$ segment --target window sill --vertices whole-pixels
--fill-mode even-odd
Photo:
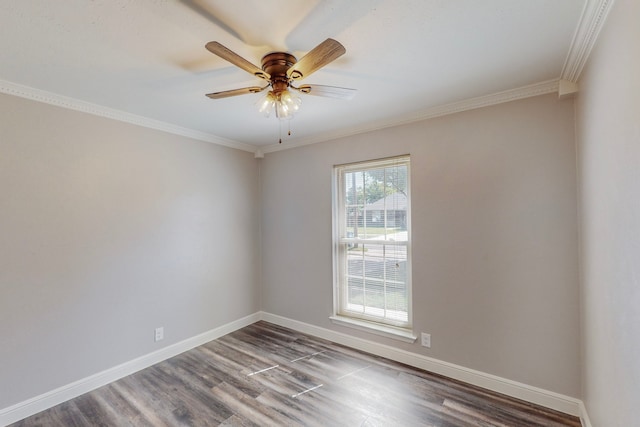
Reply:
[[[335,315],[330,317],[331,322],[339,325],[356,329],[377,335],[405,342],[412,343],[418,338],[411,330],[377,324],[375,323],[366,321],[342,316]]]

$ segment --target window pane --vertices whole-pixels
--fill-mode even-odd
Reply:
[[[365,205],[365,191],[363,183],[364,175],[362,171],[345,173],[344,185],[345,197],[345,217],[346,228],[344,237],[361,237],[364,233],[364,220],[363,216]]]
[[[385,314],[384,312],[385,306],[384,285],[382,281],[365,280],[365,304],[368,310],[368,313],[383,317]]]
[[[362,277],[349,277],[347,289],[348,293],[347,300],[348,298],[348,303],[352,308],[350,309],[362,312],[364,311],[364,287],[363,285],[364,281]]]

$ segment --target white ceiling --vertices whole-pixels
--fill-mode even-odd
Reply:
[[[193,132],[211,140],[250,150],[267,150],[279,141],[280,123],[274,116],[268,119],[258,114],[255,104],[261,93],[216,100],[205,98],[206,93],[256,85],[262,82],[204,49],[207,41],[218,41],[259,67],[261,56],[273,50],[285,50],[299,58],[329,36],[345,45],[346,54],[302,82],[358,89],[357,97],[348,101],[304,95],[300,113],[290,122],[292,135],[286,136],[287,122],[283,126],[283,148],[406,121],[420,112],[457,102],[559,79],[562,75],[584,10],[593,0],[279,0],[63,0],[1,0],[0,5],[0,78],[6,85],[15,84],[42,91],[53,97],[60,95],[143,120]]]

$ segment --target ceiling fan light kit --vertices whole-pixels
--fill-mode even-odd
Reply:
[[[281,120],[288,120],[292,118],[299,109],[302,102],[301,98],[285,89],[279,92],[271,91],[257,102],[259,112],[268,118],[275,110],[275,116]]]
[[[290,120],[299,110],[302,102],[301,98],[289,89],[305,94],[342,99],[351,99],[357,90],[339,87],[307,84],[297,87],[293,86],[292,82],[305,78],[314,72],[330,63],[344,54],[347,50],[338,42],[329,38],[314,48],[298,61],[294,55],[284,52],[274,52],[266,54],[261,61],[261,69],[221,44],[215,41],[206,44],[207,50],[259,78],[269,82],[265,87],[255,86],[207,94],[206,96],[213,99],[219,99],[234,96],[261,92],[270,87],[269,92],[257,102],[258,111],[266,117],[270,117],[273,112],[279,120]]]

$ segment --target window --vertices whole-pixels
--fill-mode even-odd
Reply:
[[[334,315],[331,320],[361,327],[371,328],[383,334],[415,339],[410,331],[411,326],[410,237],[410,214],[409,155],[393,158],[336,166],[334,172]]]

